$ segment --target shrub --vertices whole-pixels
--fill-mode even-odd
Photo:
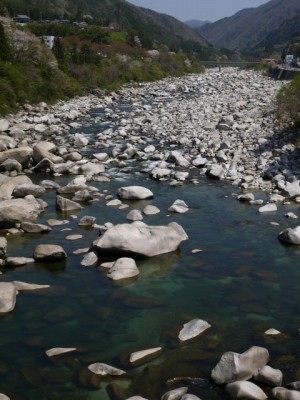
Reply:
[[[294,80],[282,88],[279,93],[277,97],[277,111],[279,120],[288,122],[293,123],[300,128],[300,74]]]

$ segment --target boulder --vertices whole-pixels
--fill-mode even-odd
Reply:
[[[130,354],[129,362],[133,364],[137,363],[138,362],[145,362],[156,357],[161,353],[162,349],[161,347],[157,347],[155,348],[154,348],[138,351]]]
[[[0,393],[0,400],[10,400],[10,399],[7,395]]]
[[[276,387],[271,390],[271,394],[272,398],[279,400],[300,400],[300,392],[295,390],[291,390],[281,387]]]
[[[30,147],[24,146],[26,147],[20,147],[0,152],[0,164],[1,164],[8,159],[12,159],[15,160],[25,167],[29,165],[33,152],[32,148]]]
[[[95,374],[105,376],[109,375],[110,376],[118,376],[126,374],[126,371],[124,371],[103,363],[95,363],[88,366],[88,369]]]
[[[190,393],[186,394],[180,399],[183,400],[201,400],[200,398],[192,394],[188,394]]]
[[[188,205],[182,200],[177,199],[169,208],[168,211],[171,212],[182,214],[187,212],[189,209]]]
[[[41,162],[44,158],[50,161],[51,163],[56,164],[61,163],[64,161],[62,157],[57,156],[53,154],[56,150],[56,146],[52,143],[44,141],[41,141],[34,145],[33,150],[33,158],[36,164]]]
[[[15,188],[22,184],[32,184],[32,182],[30,178],[25,175],[21,175],[13,177],[9,177],[4,175],[0,175],[0,199],[3,200],[9,200],[12,198],[12,194]]]
[[[37,246],[36,247],[33,254],[33,258],[38,262],[55,262],[59,261],[64,260],[67,256],[64,250],[61,246],[57,245],[47,244],[41,244]]]
[[[266,365],[269,359],[269,353],[267,349],[258,346],[254,346],[241,354],[230,351],[223,354],[219,362],[212,371],[211,376],[213,381],[218,384],[222,384],[229,383],[241,380],[246,380],[252,378],[253,375],[257,373],[257,371]]]
[[[199,335],[206,330],[212,326],[206,321],[199,319],[194,319],[183,325],[183,327],[180,331],[178,336],[181,341],[186,341],[191,339]]]
[[[237,196],[237,199],[242,202],[247,202],[254,201],[255,199],[255,197],[253,193],[247,193]]]
[[[80,226],[89,227],[93,226],[94,222],[95,224],[96,218],[92,216],[85,216],[83,217],[82,217],[79,221],[78,225]]]
[[[135,209],[131,210],[126,216],[126,220],[127,219],[131,221],[141,221],[143,220],[143,216],[141,212],[141,211]]]
[[[11,311],[14,309],[16,302],[17,290],[14,284],[10,282],[0,282],[0,313],[6,313]]]
[[[45,192],[45,188],[41,186],[33,184],[34,183],[22,183],[15,187],[12,194],[14,198],[23,198],[28,195],[31,195],[38,198],[42,196]]]
[[[15,171],[18,173],[20,173],[22,170],[22,166],[17,160],[11,159],[7,159],[2,163],[1,163],[0,167],[0,171],[6,171],[10,172]]]
[[[270,386],[279,386],[282,384],[283,376],[282,372],[267,365],[262,368],[253,376],[256,381],[264,383]]]
[[[282,243],[289,244],[300,245],[300,225],[294,228],[288,228],[284,230],[279,233],[278,238]]]
[[[274,203],[271,203],[267,204],[259,208],[258,211],[261,213],[272,212],[276,212],[277,210],[277,205]]]
[[[0,132],[4,132],[9,130],[10,124],[10,122],[6,119],[0,119]]]
[[[148,205],[143,209],[143,213],[146,215],[155,215],[159,213],[160,213],[160,209],[157,207],[152,205]]]
[[[138,186],[130,186],[126,187],[122,187],[118,189],[117,193],[119,197],[123,200],[141,200],[153,198],[153,193],[148,189],[144,187]]]
[[[183,396],[187,393],[188,389],[187,387],[182,387],[166,392],[161,398],[161,400],[181,400],[182,396]]]
[[[8,257],[6,260],[6,266],[17,267],[25,265],[29,263],[34,262],[34,259],[25,257]]]
[[[38,201],[33,198],[27,198],[23,199],[16,199],[1,201],[0,204],[0,229],[10,228],[14,227],[16,223],[20,223],[26,221],[35,222],[38,216],[43,210],[41,206]]]
[[[83,209],[83,207],[78,203],[63,197],[58,195],[57,197],[56,195],[56,208],[57,210],[65,212],[79,210]]]
[[[224,179],[226,171],[223,165],[219,164],[213,164],[209,166],[206,173],[210,178],[217,179]]]
[[[42,224],[38,224],[30,222],[22,222],[20,227],[21,227],[22,230],[27,233],[47,233],[51,231],[53,229],[47,225]]]
[[[139,271],[136,264],[135,260],[131,258],[125,258],[125,257],[117,260],[108,271],[107,276],[114,281],[119,280],[127,279],[135,277],[139,274]]]
[[[171,151],[168,155],[166,159],[166,161],[170,163],[175,164],[182,167],[188,167],[190,164],[188,160],[178,151],[174,150],[176,151]]]
[[[48,350],[45,352],[48,357],[52,357],[68,353],[78,350],[75,348],[62,348],[58,347],[56,348],[52,348]]]
[[[12,282],[16,288],[18,292],[21,291],[34,291],[44,289],[46,289],[50,287],[50,285],[43,285],[28,283],[20,281],[14,281]]]
[[[172,171],[170,169],[164,168],[155,167],[150,173],[151,178],[155,179],[156,180],[162,180],[167,178],[170,177]]]
[[[289,198],[294,198],[300,196],[300,180],[299,180],[289,183],[288,182],[283,190],[284,193],[288,195]]]
[[[148,257],[150,257],[174,251],[178,248],[181,242],[189,238],[182,227],[176,223],[173,222],[166,226],[148,226],[142,222],[138,221],[131,224],[122,224],[116,225],[104,232],[103,236],[96,240],[93,244],[94,249],[102,253],[107,252],[111,253],[132,254]]]
[[[82,258],[81,265],[84,266],[91,266],[95,265],[98,261],[98,259],[97,255],[93,252],[91,251],[84,255],[83,260]]]
[[[300,381],[294,381],[296,382],[291,382],[286,385],[287,388],[294,390],[300,391]]]
[[[7,248],[7,242],[6,238],[2,237],[0,237],[0,259],[4,259],[6,258]]]
[[[239,400],[237,399],[246,400],[266,400],[267,398],[266,394],[262,391],[262,389],[253,383],[252,382],[244,381],[235,381],[237,382],[227,384],[225,390],[228,394],[231,399],[234,400]]]

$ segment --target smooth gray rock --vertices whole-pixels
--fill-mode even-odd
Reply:
[[[16,288],[18,292],[21,291],[36,291],[49,288],[51,286],[49,285],[43,285],[35,284],[19,281],[14,281],[12,282]]]
[[[170,177],[172,171],[170,170],[172,169],[164,168],[155,167],[150,173],[150,175],[153,179],[158,180],[160,180],[165,179]]]
[[[56,208],[57,210],[65,212],[79,210],[83,209],[83,207],[78,203],[68,199],[58,195],[56,197]]]
[[[88,227],[89,227],[93,226],[96,220],[96,218],[92,216],[85,216],[81,218],[78,223],[79,226]]]
[[[211,376],[213,381],[218,384],[222,384],[229,383],[241,380],[246,380],[251,378],[260,369],[266,365],[269,360],[269,353],[267,349],[258,346],[254,346],[241,354],[230,351],[223,354],[219,362],[212,371]]]
[[[6,266],[10,266],[15,267],[26,265],[26,264],[34,262],[34,260],[33,258],[21,257],[8,257],[6,260]]]
[[[183,325],[183,327],[180,331],[178,336],[181,341],[186,341],[196,337],[206,330],[212,326],[208,323],[208,322],[201,319],[194,319]]]
[[[10,122],[6,119],[0,119],[0,132],[8,131],[10,126]]]
[[[245,193],[236,197],[238,198],[237,199],[242,202],[247,202],[254,201],[255,199],[255,197],[253,193]]]
[[[123,200],[139,200],[150,199],[154,196],[152,192],[147,188],[140,186],[130,186],[126,187],[122,187],[118,189],[117,193],[119,197]]]
[[[143,216],[141,212],[141,211],[135,209],[131,210],[126,216],[126,220],[127,219],[131,221],[141,221],[143,220]]]
[[[6,258],[7,248],[7,242],[6,238],[2,237],[0,237],[0,259],[4,259]]]
[[[296,382],[291,382],[286,385],[287,388],[294,390],[300,391],[300,381],[294,381]]]
[[[56,148],[55,144],[49,142],[43,141],[35,144],[33,148],[33,158],[36,164],[40,162],[44,159],[48,159],[51,163],[56,164],[61,163],[63,162],[63,158],[53,154],[56,150]]]
[[[173,164],[173,163],[182,167],[187,167],[191,164],[189,162],[179,151],[175,150],[169,153],[166,159],[166,161]]]
[[[188,394],[190,393],[186,394],[180,399],[183,400],[201,400],[200,398],[192,394]]]
[[[11,159],[6,159],[5,161],[1,163],[0,167],[0,171],[6,171],[10,172],[15,171],[18,173],[20,173],[22,170],[22,166],[17,160]]]
[[[129,362],[133,364],[137,362],[138,362],[142,361],[146,359],[148,362],[150,356],[151,358],[157,356],[161,353],[162,349],[161,347],[157,347],[155,348],[147,349],[131,353],[129,358]]]
[[[42,224],[38,224],[29,222],[22,222],[20,227],[21,227],[22,230],[27,233],[47,233],[53,230],[52,229],[50,226]]]
[[[29,163],[31,159],[33,152],[32,148],[31,148],[27,146],[23,146],[25,147],[20,147],[12,149],[9,149],[5,151],[0,152],[0,164],[1,164],[8,159],[13,159],[20,163],[23,166],[27,166]]]
[[[143,213],[146,215],[156,215],[156,214],[160,213],[160,209],[157,207],[153,205],[148,205],[143,209]]]
[[[112,253],[135,254],[150,257],[170,252],[176,250],[179,246],[181,242],[188,239],[188,237],[182,227],[176,223],[171,223],[166,226],[148,226],[142,222],[138,221],[131,224],[121,224],[114,226],[109,229],[98,239],[92,244],[95,250],[101,253],[109,252]]]
[[[41,186],[33,184],[34,183],[22,183],[15,187],[12,194],[14,198],[23,198],[27,196],[27,195],[31,195],[35,197],[41,197],[45,192],[45,188]]]
[[[14,309],[16,302],[17,290],[14,284],[10,282],[0,282],[0,313],[6,313],[10,312]]]
[[[217,179],[224,179],[225,175],[225,171],[226,172],[224,168],[221,164],[212,164],[214,165],[209,166],[206,173],[210,178]]]
[[[270,386],[281,386],[283,378],[283,374],[282,373],[279,369],[275,369],[267,365],[266,365],[257,372],[253,377],[256,381],[264,383]]]
[[[9,177],[4,175],[0,175],[0,200],[9,200],[12,198],[12,194],[15,188],[21,184],[32,184],[32,182],[30,178],[25,175],[21,175],[13,177]]]
[[[76,348],[65,348],[55,347],[57,348],[52,348],[48,350],[45,352],[48,357],[53,357],[68,353],[73,352],[77,350]]]
[[[300,245],[300,225],[294,228],[288,228],[284,230],[279,233],[278,238],[282,243],[289,244]]]
[[[139,273],[135,260],[131,258],[129,258],[123,257],[125,258],[121,258],[114,262],[112,266],[109,270],[107,274],[107,277],[115,281],[120,280],[132,278],[137,276]]]
[[[187,387],[182,387],[166,392],[161,398],[161,400],[181,400],[182,396],[183,396],[187,393],[188,389]]]
[[[36,247],[33,254],[33,258],[38,262],[55,262],[59,261],[64,260],[67,256],[64,250],[61,246],[57,245],[47,244],[41,244],[37,246]]]
[[[289,198],[294,198],[300,196],[300,180],[299,180],[289,183],[288,182],[283,190],[284,193],[288,195]]]
[[[168,211],[177,213],[182,214],[186,213],[189,209],[188,205],[182,200],[178,199],[169,207]]]
[[[0,393],[0,400],[10,400],[10,399],[7,395]]]
[[[84,255],[83,260],[82,258],[81,265],[84,266],[91,266],[95,265],[98,261],[98,259],[97,255],[93,252],[91,251]]]
[[[259,208],[258,211],[261,213],[276,212],[277,210],[277,205],[274,203],[270,203],[268,204],[267,204]]]
[[[128,400],[149,400],[147,399],[146,399],[140,396],[132,396],[132,397],[125,399]]]
[[[10,200],[0,201],[0,229],[10,228],[14,227],[16,223],[20,223],[24,221],[35,222],[38,216],[43,210],[38,201],[33,198],[18,199],[14,199]]]
[[[271,390],[271,397],[277,400],[300,400],[300,392],[295,390],[292,390],[281,387],[276,387]]]
[[[124,371],[103,363],[95,363],[88,366],[88,369],[95,374],[105,376],[109,375],[112,376],[120,376],[126,374],[126,371]]]
[[[225,388],[225,390],[228,394],[231,399],[234,400],[265,400],[267,399],[267,395],[263,392],[261,388],[254,384],[254,383],[246,381],[235,381],[237,382],[227,384]]]

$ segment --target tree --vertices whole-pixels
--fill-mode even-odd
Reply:
[[[5,1],[4,0],[0,0],[0,15],[4,16],[8,16],[9,14],[5,4]]]
[[[0,60],[5,61],[6,61],[10,60],[11,56],[10,48],[6,37],[4,29],[2,23],[0,23]]]

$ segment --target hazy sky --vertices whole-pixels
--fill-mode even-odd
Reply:
[[[149,8],[153,10],[171,15],[182,21],[193,19],[215,21],[224,17],[230,16],[242,9],[251,7],[255,7],[267,3],[269,0],[127,0],[131,3],[142,7]]]

